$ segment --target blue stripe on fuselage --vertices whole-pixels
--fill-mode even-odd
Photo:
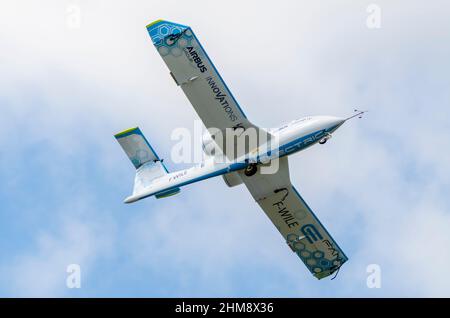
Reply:
[[[279,156],[277,157],[282,157],[304,149],[312,145],[319,140],[325,136],[325,134],[333,130],[336,127],[332,127],[327,129],[322,129],[301,137],[279,147]],[[249,163],[247,162],[239,162],[237,163],[232,163],[229,167],[221,169],[211,173],[188,180],[179,184],[174,185],[163,190],[151,193],[142,197],[137,200],[140,200],[152,196],[163,191],[165,192],[180,187],[210,178],[246,168]],[[261,155],[257,157],[258,162],[260,162]],[[276,152],[272,150],[265,154]]]
[[[172,186],[159,191],[148,194],[138,199],[139,200],[152,196],[158,193],[164,192],[168,192],[174,189],[193,183],[200,181],[217,176],[222,175],[226,173],[235,171],[243,169],[249,164],[245,163],[234,163],[229,166],[229,167],[221,169],[211,173],[200,176]]]

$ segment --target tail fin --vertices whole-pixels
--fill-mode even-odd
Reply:
[[[135,181],[134,184],[133,195],[137,194],[147,187],[156,179],[160,178],[168,173],[167,169],[156,153],[146,139],[139,128],[136,127],[128,129],[116,134],[115,137],[121,146],[136,169]],[[177,192],[173,192],[170,194],[175,194],[179,192],[179,188]]]

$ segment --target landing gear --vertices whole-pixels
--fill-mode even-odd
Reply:
[[[327,140],[331,138],[332,136],[331,134],[327,133],[323,138],[319,140],[319,144],[324,144],[328,141]]]
[[[257,165],[255,164],[250,164],[245,168],[244,173],[247,177],[254,176],[252,175],[256,174],[257,170]]]

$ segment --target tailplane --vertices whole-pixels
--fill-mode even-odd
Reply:
[[[136,169],[135,182],[134,181],[133,195],[138,194],[153,183],[156,180],[168,174],[168,170],[162,161],[158,156],[138,127],[128,129],[116,134],[115,137]],[[163,193],[155,197],[161,198],[173,195],[179,192],[179,188],[171,190],[170,193]]]

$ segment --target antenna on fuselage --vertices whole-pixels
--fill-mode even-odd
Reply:
[[[366,110],[362,111],[357,109],[354,109],[354,112],[357,113],[345,119],[345,121],[346,121],[355,117],[362,118],[362,115],[367,112],[369,111]]]

